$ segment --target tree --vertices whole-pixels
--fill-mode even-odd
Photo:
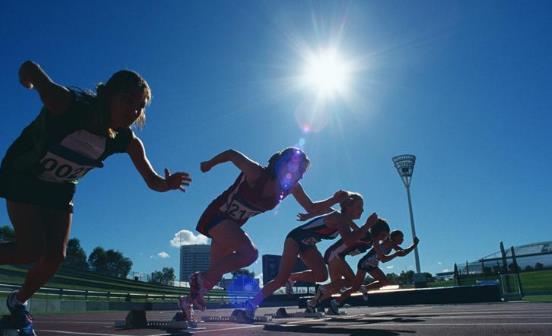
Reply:
[[[529,265],[527,265],[524,269],[524,271],[531,272],[529,271],[533,271],[533,267],[532,267]]]
[[[96,247],[91,253],[88,258],[88,263],[91,269],[92,270],[98,273],[103,274],[107,274],[107,260],[106,251],[101,247]]]
[[[535,265],[534,269],[537,270],[543,270],[544,266],[542,263],[538,262]]]
[[[14,241],[15,239],[15,232],[11,226],[6,225],[1,227],[0,228],[0,241]]]
[[[107,263],[107,270],[109,275],[122,278],[126,278],[132,267],[132,261],[128,258],[123,256],[121,252],[111,249],[106,251]]]
[[[427,282],[434,282],[435,280],[432,275],[432,274],[428,272],[425,272],[423,273]]]
[[[90,255],[88,259],[89,266],[93,271],[110,276],[126,278],[131,269],[132,261],[128,258],[124,257],[121,252],[111,249],[106,251],[101,247],[96,247]]]
[[[399,281],[399,276],[395,273],[387,273],[386,275],[389,280],[394,283],[398,283]]]
[[[157,283],[165,285],[169,285],[173,283],[176,280],[174,268],[170,267],[165,267],[160,271],[155,271],[151,273],[151,278],[149,282],[153,283]]]
[[[399,274],[399,279],[401,284],[409,284],[413,282],[413,279],[415,272],[411,270],[410,270],[406,272],[402,271],[400,275]]]
[[[88,265],[85,251],[81,248],[79,239],[73,238],[68,241],[66,253],[66,257],[63,263],[63,266],[73,268],[79,270],[88,270]]]

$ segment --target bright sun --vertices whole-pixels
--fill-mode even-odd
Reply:
[[[301,81],[303,85],[315,91],[320,98],[331,98],[338,94],[344,94],[348,88],[349,84],[351,70],[349,65],[343,60],[336,50],[331,49],[327,50],[323,50],[316,54],[310,54],[306,61],[304,71],[301,77]]]

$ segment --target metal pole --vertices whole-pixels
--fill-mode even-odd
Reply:
[[[408,185],[406,185],[408,200],[409,209],[412,234],[413,240],[415,236],[416,237],[415,227],[411,199],[410,189]],[[421,273],[420,266],[419,255],[418,251],[418,247],[416,246],[414,250],[415,256],[416,269],[417,273]]]

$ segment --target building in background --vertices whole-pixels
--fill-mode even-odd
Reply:
[[[180,251],[180,271],[179,278],[181,282],[188,282],[191,274],[197,271],[204,271],[208,269],[210,264],[210,245],[203,244],[201,245],[185,245],[181,246]]]

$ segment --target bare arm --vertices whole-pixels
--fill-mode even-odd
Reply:
[[[331,206],[342,201],[348,194],[347,192],[340,190],[336,192],[333,196],[327,199],[315,202],[313,202],[305,192],[300,183],[298,183],[295,187],[292,192],[293,195],[299,204],[306,210],[308,214],[302,214],[298,215],[299,219],[304,217],[306,219],[325,214],[335,211],[336,210],[331,209]]]
[[[396,247],[397,252],[398,256],[404,256],[408,254],[414,250],[417,246],[419,242],[419,240],[416,236],[412,245],[405,249],[403,249],[399,246]]]
[[[38,64],[31,61],[26,61],[19,67],[19,79],[21,84],[25,87],[29,89],[35,88],[39,94],[42,101],[47,110],[53,115],[62,115],[69,107],[72,100],[72,96],[69,90],[63,86],[55,83]]]
[[[343,240],[346,245],[350,245],[356,241],[362,239],[368,232],[370,228],[377,222],[378,218],[377,213],[372,213],[366,221],[366,222],[363,226],[359,228],[354,222],[348,224],[346,223],[338,223],[336,227],[337,227]]]
[[[391,260],[398,256],[399,256],[398,252],[393,253],[388,255],[384,254],[379,243],[374,243],[373,248],[376,252],[376,255],[379,261],[380,260],[382,262],[386,262]]]
[[[250,159],[243,154],[235,150],[230,149],[223,152],[215,156],[209,160],[200,163],[200,168],[202,172],[207,172],[217,165],[223,163],[227,162],[231,162],[239,169],[243,172],[247,180],[251,183],[257,179],[261,175],[262,171],[262,167],[256,162]]]
[[[127,151],[135,167],[143,178],[150,189],[160,192],[164,192],[169,190],[178,189],[185,191],[184,187],[189,186],[191,179],[187,173],[183,172],[178,172],[171,174],[165,167],[165,177],[160,176],[157,174],[146,156],[144,146],[139,138],[136,137],[132,139]]]

